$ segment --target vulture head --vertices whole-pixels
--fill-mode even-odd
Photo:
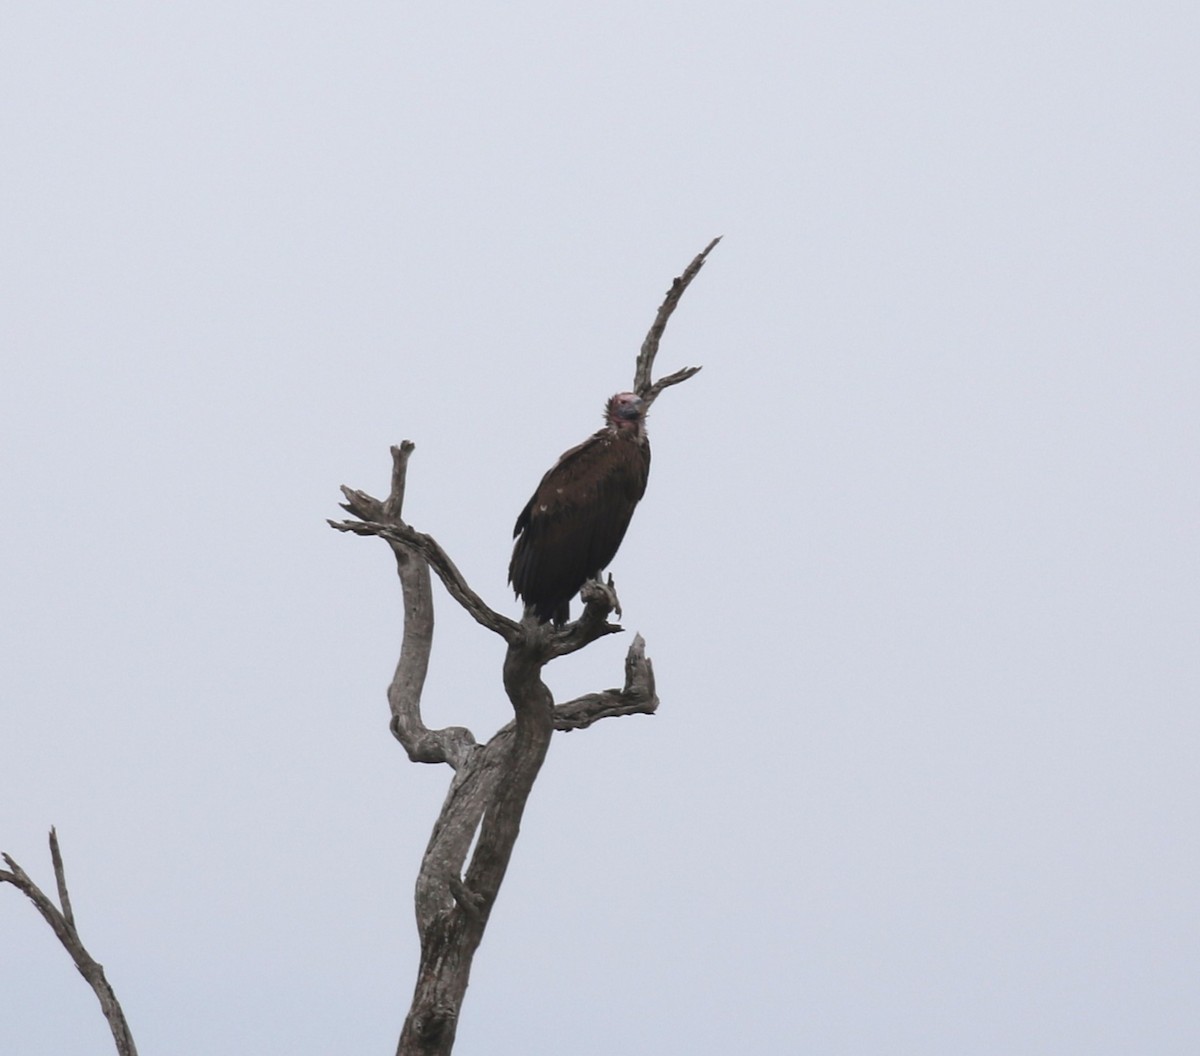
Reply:
[[[644,400],[636,394],[631,392],[621,392],[610,398],[605,411],[605,419],[608,425],[618,430],[636,430],[639,426],[643,419]]]

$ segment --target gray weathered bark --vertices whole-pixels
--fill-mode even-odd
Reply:
[[[123,1011],[106,977],[102,966],[91,957],[78,935],[65,878],[65,871],[55,829],[51,827],[49,841],[52,861],[61,910],[40,889],[9,854],[1,855],[10,870],[0,870],[0,883],[8,882],[25,894],[54,931],[60,942],[71,956],[78,970],[94,991],[111,1030],[118,1056],[136,1056],[136,1048]]]
[[[398,1046],[398,1056],[443,1056],[451,1052],[472,962],[506,872],[528,797],[555,732],[585,729],[603,718],[654,713],[658,705],[652,666],[640,635],[635,636],[626,656],[624,687],[585,695],[557,706],[540,676],[544,665],[623,628],[607,619],[621,611],[613,583],[588,582],[581,592],[585,605],[579,620],[560,628],[527,617],[519,623],[490,609],[472,589],[435,539],[412,530],[402,519],[407,466],[414,445],[407,441],[394,448],[391,492],[384,502],[343,486],[344,508],[358,520],[329,523],[336,529],[385,539],[395,553],[406,615],[400,657],[388,691],[392,731],[413,762],[446,763],[456,771],[424,856],[416,884],[415,903],[421,950],[417,984]],[[483,746],[463,726],[431,731],[422,720],[420,705],[434,629],[430,568],[452,596],[478,623],[504,638],[508,646],[503,668],[503,683],[515,716]],[[137,1056],[126,1018],[102,968],[83,946],[76,929],[56,834],[51,828],[50,846],[60,906],[54,904],[7,853],[0,880],[22,890],[49,924],[96,995],[112,1032],[118,1056]],[[634,388],[649,407],[662,391],[693,376],[700,368],[690,366],[652,383],[653,365],[668,319],[719,239],[714,239],[672,283],[637,357]]]
[[[625,685],[556,705],[540,674],[546,664],[623,628],[608,619],[621,610],[612,581],[586,583],[582,595],[586,606],[578,620],[561,628],[527,617],[519,623],[491,610],[468,585],[435,539],[412,530],[401,518],[411,441],[393,448],[392,492],[384,502],[343,486],[344,508],[359,520],[330,523],[335,529],[384,538],[394,550],[404,599],[405,622],[399,662],[388,692],[392,731],[413,762],[447,763],[456,771],[423,859],[416,884],[415,905],[421,948],[416,990],[398,1043],[397,1056],[445,1056],[451,1052],[472,963],[510,860],[525,805],[556,730],[584,729],[603,718],[654,713],[658,705],[652,666],[638,634],[625,657]],[[502,681],[515,717],[483,746],[462,726],[430,731],[421,718],[420,702],[434,629],[430,567],[472,618],[507,641]],[[714,239],[673,283],[638,354],[633,387],[649,406],[665,388],[691,378],[700,368],[691,366],[652,383],[652,370],[660,339],[673,310],[719,239]]]
[[[393,488],[385,503],[347,488],[345,508],[362,521],[333,523],[340,530],[384,537],[394,549],[404,598],[405,626],[400,657],[388,694],[393,732],[413,762],[447,762],[456,772],[420,867],[415,898],[421,953],[417,984],[397,1052],[403,1056],[427,1056],[451,1052],[474,953],[481,939],[515,844],[524,807],[556,729],[582,729],[605,717],[653,712],[657,707],[652,668],[639,635],[627,654],[625,687],[584,696],[556,706],[540,675],[545,664],[622,628],[607,620],[618,604],[613,584],[587,584],[584,612],[576,622],[560,629],[528,618],[519,624],[488,609],[470,589],[438,545],[402,523],[400,501],[412,443],[406,443],[393,450]],[[503,636],[508,644],[502,680],[515,717],[483,746],[462,726],[430,731],[421,718],[420,699],[429,658],[434,623],[429,569],[431,564],[456,599],[483,625]],[[466,860],[477,831],[474,852]]]

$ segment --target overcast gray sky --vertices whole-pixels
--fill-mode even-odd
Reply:
[[[82,933],[119,991],[145,1055],[391,1053],[416,971],[411,884],[450,772],[411,765],[388,733],[385,693],[400,639],[399,596],[386,546],[329,531],[341,483],[384,492],[392,442],[415,440],[407,508],[495,607],[517,614],[504,580],[515,516],[557,454],[598,427],[605,397],[631,384],[634,354],[669,281],[713,235],[725,235],[667,331],[660,370],[702,363],[704,372],[655,404],[651,485],[614,567],[629,629],[643,632],[659,678],[660,715],[608,722],[554,742],[468,991],[457,1051],[466,1056],[659,1056],[664,1053],[1189,1054],[1200,1051],[1198,558],[1198,8],[1183,3],[638,4],[144,3],[9,5],[0,42],[3,484],[0,846],[50,885],[45,830],[58,825]],[[95,1000],[30,905],[0,889],[0,1049],[23,1056],[110,1052]],[[499,685],[500,644],[441,596],[426,716],[488,735],[510,715]],[[619,683],[625,641],[610,639],[548,670],[560,699]]]

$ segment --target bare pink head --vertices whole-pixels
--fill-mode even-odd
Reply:
[[[630,392],[622,392],[611,397],[606,407],[605,414],[605,419],[608,425],[619,430],[637,430],[642,422],[644,401],[637,394]]]

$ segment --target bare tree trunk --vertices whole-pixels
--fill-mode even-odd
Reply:
[[[653,670],[640,635],[636,635],[626,655],[624,688],[591,693],[557,706],[540,676],[544,665],[623,628],[607,619],[621,612],[611,575],[606,584],[590,580],[580,592],[586,606],[578,620],[563,627],[539,623],[529,612],[519,623],[490,609],[470,587],[435,539],[412,530],[402,519],[407,467],[414,445],[407,440],[393,450],[392,490],[385,502],[343,486],[344,508],[358,520],[328,523],[337,530],[384,538],[394,550],[404,598],[405,618],[400,658],[388,692],[392,731],[413,762],[446,763],[456,771],[423,859],[416,885],[415,906],[421,949],[417,983],[398,1045],[397,1056],[444,1056],[452,1051],[471,966],[511,858],[526,803],[555,732],[585,729],[603,718],[654,713],[658,706]],[[506,639],[503,684],[515,716],[483,746],[463,726],[431,731],[423,722],[420,704],[434,630],[430,568],[452,596],[478,623]],[[21,889],[48,922],[96,994],[112,1032],[118,1056],[137,1056],[131,1032],[101,965],[88,954],[77,934],[56,835],[51,829],[50,844],[61,909],[50,900],[9,855],[2,856],[10,870],[0,870],[0,881]],[[688,367],[653,382],[652,370],[660,339],[674,309],[719,239],[714,239],[672,283],[636,359],[634,387],[647,409],[666,388],[691,378],[700,368]]]
[[[385,538],[395,551],[405,603],[405,628],[400,659],[389,692],[393,732],[414,762],[447,762],[456,772],[424,856],[414,898],[422,952],[413,999],[398,1043],[397,1056],[444,1056],[452,1051],[471,966],[509,863],[527,799],[544,760],[554,731],[586,728],[599,719],[636,713],[651,714],[657,707],[653,671],[639,634],[627,654],[625,686],[556,705],[540,674],[545,664],[622,629],[607,618],[621,609],[612,583],[587,583],[582,593],[586,607],[579,619],[563,628],[538,623],[530,614],[519,624],[491,610],[472,590],[433,538],[414,531],[401,519],[407,464],[414,445],[406,441],[393,452],[392,489],[384,502],[345,487],[343,508],[360,520],[330,523],[336,529]],[[429,730],[421,719],[420,700],[434,630],[429,570],[431,566],[451,594],[478,622],[507,640],[502,680],[516,717],[483,746],[463,727]],[[666,388],[691,378],[700,368],[686,368],[653,383],[652,370],[660,338],[675,307],[718,240],[713,240],[672,284],[636,359],[634,387],[648,407]],[[477,831],[479,836],[468,864],[466,856]]]
[[[365,521],[337,523],[339,529],[386,538],[394,547],[405,601],[405,631],[399,664],[389,690],[393,731],[414,761],[447,763],[457,770],[426,850],[416,885],[415,904],[421,951],[417,983],[397,1050],[403,1056],[426,1056],[451,1052],[472,962],[509,863],[527,800],[555,730],[583,729],[604,717],[653,712],[657,707],[652,668],[640,636],[636,636],[627,656],[625,687],[593,694],[556,706],[540,675],[545,664],[622,628],[606,620],[618,603],[612,584],[589,583],[584,590],[585,608],[579,620],[562,630],[529,618],[519,624],[491,611],[479,601],[435,542],[401,522],[396,495],[402,495],[411,443],[393,449],[393,493],[386,503],[347,488],[345,508]],[[423,724],[419,708],[433,630],[429,569],[432,564],[449,589],[479,621],[508,640],[502,679],[516,717],[482,746],[461,726],[432,731]],[[478,830],[478,838],[468,864],[467,854]]]
[[[483,933],[515,844],[525,804],[544,760],[554,731],[554,709],[550,693],[540,679],[541,663],[531,663],[525,649],[510,647],[504,670],[504,682],[517,714],[513,727],[498,735],[490,745],[499,764],[488,766],[490,759],[478,757],[483,773],[467,773],[464,785],[472,784],[485,803],[476,850],[461,885],[454,883],[450,892],[455,904],[426,917],[422,923],[420,968],[412,1005],[399,1040],[398,1056],[431,1056],[451,1053],[456,1033],[457,1021],[469,979],[472,960]],[[477,814],[477,804],[466,804],[468,817]],[[447,807],[463,802],[452,792]],[[427,887],[430,880],[423,865],[422,875]],[[436,830],[431,851],[439,840]]]

